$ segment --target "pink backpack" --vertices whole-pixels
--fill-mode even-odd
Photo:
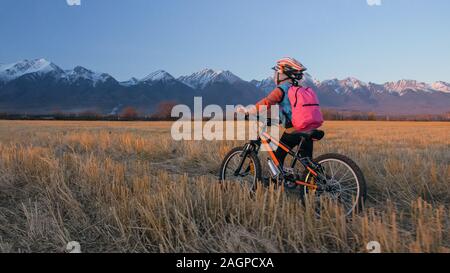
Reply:
[[[319,101],[317,96],[311,88],[307,87],[292,86],[288,91],[288,97],[291,105],[292,113],[292,124],[295,129],[302,132],[308,131],[319,128],[323,123],[323,118],[322,114],[320,110]]]

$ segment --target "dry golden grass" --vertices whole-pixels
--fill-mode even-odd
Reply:
[[[297,199],[273,188],[260,189],[253,198],[237,185],[219,186],[216,177],[220,163],[225,153],[240,142],[173,142],[170,137],[170,122],[76,122],[42,121],[0,121],[0,252],[63,252],[68,241],[80,241],[83,252],[365,252],[366,243],[373,240],[379,241],[384,252],[450,252],[450,123],[376,122],[327,122],[324,129],[327,133],[325,140],[315,146],[315,153],[336,152],[348,155],[360,165],[366,177],[369,196],[364,213],[344,219],[338,206],[327,204],[320,218],[316,217],[311,204],[301,205]]]

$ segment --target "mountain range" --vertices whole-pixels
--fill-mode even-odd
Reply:
[[[217,104],[223,106],[227,104],[253,104],[276,87],[271,77],[261,80],[246,81],[229,71],[205,69],[187,76],[176,78],[164,70],[158,70],[141,79],[134,78],[120,82],[109,74],[97,72],[78,66],[70,70],[65,70],[45,59],[34,60],[25,60],[10,64],[0,64],[0,113],[40,114],[59,112],[73,113],[90,111],[105,114],[117,114],[122,108],[130,106],[142,113],[149,114],[156,110],[159,103],[168,101],[185,104],[192,106],[194,96],[203,96],[203,104]],[[450,84],[442,81],[429,84],[412,80],[403,80],[381,84],[367,83],[351,77],[341,80],[335,79],[319,81],[307,74],[301,85],[313,87],[318,94],[322,107],[348,111],[369,111],[381,114],[439,114],[450,111]]]

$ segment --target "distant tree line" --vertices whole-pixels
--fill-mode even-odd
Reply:
[[[384,114],[378,114],[374,112],[350,111],[342,111],[331,109],[321,109],[325,120],[354,120],[377,121],[450,121],[450,112],[445,113],[441,114],[426,114],[406,115]]]
[[[143,114],[133,107],[129,106],[125,107],[117,114],[101,114],[94,111],[87,111],[76,113],[65,113],[61,111],[55,111],[54,113],[42,115],[31,114],[18,114],[0,113],[0,119],[21,120],[94,120],[117,121],[171,121],[179,119],[177,118],[171,118],[171,110],[177,103],[173,101],[161,101],[152,115],[147,115]],[[450,121],[450,112],[439,114],[407,115],[398,115],[378,114],[374,112],[350,111],[345,111],[323,108],[322,112],[325,120],[350,120],[373,121]]]
[[[130,106],[124,107],[121,111],[116,114],[103,114],[93,111],[84,111],[76,113],[67,113],[60,110],[56,110],[52,113],[46,114],[21,114],[0,112],[0,119],[19,120],[94,120],[117,121],[157,121],[159,120],[164,121],[175,120],[178,118],[171,118],[171,110],[177,103],[169,101],[164,101],[159,104],[153,114],[147,115]]]

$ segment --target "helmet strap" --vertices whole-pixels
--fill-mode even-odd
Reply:
[[[282,80],[280,78],[280,74],[284,74],[285,76],[285,74],[279,71],[276,72],[277,76],[275,80],[276,81],[276,85],[279,85],[280,83],[289,79],[290,79],[292,78],[287,75],[286,76],[288,77]]]
[[[300,82],[303,78],[303,74],[302,73],[300,77],[289,77],[292,81],[294,86],[299,86]]]

